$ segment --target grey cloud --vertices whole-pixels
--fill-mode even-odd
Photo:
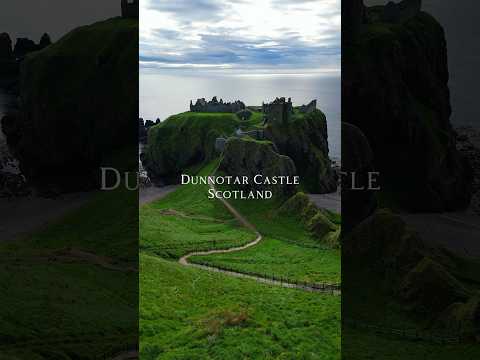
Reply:
[[[155,1],[150,4],[150,9],[158,11],[171,13],[181,22],[188,23],[192,21],[199,21],[203,20],[208,21],[221,17],[222,10],[225,8],[225,4],[220,0],[173,0],[171,1],[165,0],[163,1]]]

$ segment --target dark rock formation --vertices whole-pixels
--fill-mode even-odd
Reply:
[[[8,142],[14,144],[14,151],[20,162],[22,172],[30,182],[44,186],[51,186],[60,191],[75,191],[98,186],[100,172],[99,166],[106,166],[119,157],[119,151],[130,145],[134,150],[138,145],[136,122],[138,115],[138,72],[138,30],[130,20],[114,19],[76,29],[56,43],[43,50],[26,57],[21,66],[20,87],[21,111],[13,126],[7,125]],[[132,159],[125,159],[122,164],[137,164],[136,151],[131,151]],[[17,50],[25,49],[19,41]],[[99,63],[99,57],[106,60]],[[101,40],[92,42],[92,38]]]
[[[139,137],[139,142],[141,143],[145,143],[147,140],[147,129],[146,129],[144,120],[141,117],[139,120],[139,127],[138,131]]]
[[[408,271],[412,269],[423,259],[426,247],[421,239],[415,233],[410,230],[400,216],[394,214],[387,210],[379,210],[356,226],[352,232],[344,238],[342,245],[343,249],[342,256],[352,260],[346,266],[346,270],[354,269],[359,270],[363,266],[367,269],[385,277],[389,276],[391,280],[399,281]],[[388,284],[393,288],[395,284]]]
[[[21,174],[17,174],[6,172],[0,170],[0,198],[8,198],[20,196],[26,196],[31,192],[27,186],[25,179]]]
[[[425,257],[405,276],[400,285],[399,294],[402,300],[411,304],[417,313],[429,315],[433,313],[438,314],[454,303],[467,300],[469,296],[465,287],[440,264],[430,258]]]
[[[151,120],[147,120],[143,121],[145,120],[141,118],[139,120],[139,127],[138,131],[139,137],[139,142],[142,143],[146,144],[148,139],[148,131],[151,127],[160,122],[158,119],[156,123]]]
[[[236,101],[232,103],[230,102],[224,102],[221,98],[219,102],[216,96],[211,99],[213,100],[206,102],[205,98],[197,99],[195,106],[191,100],[190,105],[190,112],[200,112],[223,113],[236,113],[240,111],[245,110],[245,104],[240,101]]]
[[[472,290],[470,278],[465,278],[465,267],[475,265],[444,250],[428,247],[420,236],[408,227],[401,217],[386,210],[379,210],[358,225],[349,235],[342,239],[342,257],[349,260],[342,263],[342,292],[348,304],[344,306],[344,316],[356,318],[360,317],[371,318],[374,314],[365,312],[363,307],[359,308],[352,305],[356,300],[350,300],[358,295],[358,283],[374,282],[374,290],[362,294],[363,301],[375,301],[380,295],[392,299],[406,312],[414,315],[432,328],[448,328],[458,334],[460,325],[468,331],[468,336],[479,336],[478,295]],[[391,303],[386,301],[384,306],[370,308],[376,315],[391,312]]]
[[[325,193],[334,192],[337,187],[337,177],[331,166],[331,162],[329,158],[327,124],[325,115],[319,110],[315,111],[295,120],[284,123],[276,122],[268,123],[264,132],[265,138],[273,142],[277,148],[279,153],[290,157],[294,162],[302,182],[308,192],[315,193]]]
[[[125,18],[134,18],[138,19],[139,17],[139,1],[137,0],[121,0],[121,5],[122,17]]]
[[[287,123],[291,120],[293,112],[293,107],[291,99],[286,100],[284,96],[280,98],[276,98],[273,102],[267,104],[263,103],[262,106],[262,110],[264,114],[265,120],[268,123],[275,123],[282,124]]]
[[[18,65],[15,60],[12,48],[12,42],[10,36],[6,33],[2,33],[0,36],[0,86],[4,87],[11,90],[12,86],[14,87],[15,80],[18,75]]]
[[[2,33],[1,35],[0,33],[0,61],[10,60],[13,58],[12,43],[10,36],[6,33]]]
[[[238,119],[232,114],[210,114],[203,116],[193,113],[182,113],[170,117],[159,124],[150,128],[148,136],[148,144],[144,164],[153,180],[167,183],[178,183],[182,171],[192,166],[211,160],[218,155],[215,149],[216,139],[221,137],[226,138],[233,134],[238,125]]]
[[[478,214],[480,214],[480,131],[477,130],[471,127],[462,127],[455,129],[457,136],[457,149],[468,161],[473,171],[473,194],[471,202],[471,209]]]
[[[355,41],[355,39],[359,36],[360,32],[362,26],[365,21],[365,7],[362,0],[350,0],[347,5],[342,6],[342,42],[345,46]]]
[[[13,147],[17,146],[21,138],[21,128],[22,122],[19,120],[20,114],[19,112],[11,112],[1,118],[1,131],[5,134],[9,146]]]
[[[413,211],[444,211],[466,207],[470,201],[472,176],[469,167],[455,147],[455,137],[449,120],[451,112],[448,84],[447,52],[444,31],[434,18],[424,12],[398,24],[383,23],[364,24],[360,37],[343,48],[343,109],[343,120],[359,127],[366,136],[373,150],[375,164],[382,175],[384,189],[397,197],[402,206]]]
[[[296,191],[295,185],[261,185],[251,184],[255,175],[260,174],[265,177],[282,176],[287,176],[292,177],[296,175],[296,170],[294,162],[289,157],[278,154],[274,149],[273,145],[269,142],[235,138],[232,138],[227,141],[224,152],[222,161],[220,165],[219,170],[233,176],[247,176],[250,180],[250,184],[243,186],[238,189],[253,190],[270,190],[278,197],[288,197],[293,195]]]
[[[25,57],[28,53],[33,52],[38,50],[38,47],[33,40],[26,38],[18,38],[15,44],[14,51],[15,57],[20,59]]]
[[[363,133],[356,127],[347,123],[342,123],[342,170],[343,174],[342,179],[342,231],[347,232],[354,228],[360,222],[369,216],[375,211],[377,204],[375,197],[374,191],[368,189],[369,177],[369,173],[374,172],[373,154],[367,139]],[[356,189],[364,188],[364,190],[358,190]]]
[[[52,42],[50,36],[46,33],[44,33],[41,38],[39,43],[38,48],[39,50],[43,49],[52,44]]]

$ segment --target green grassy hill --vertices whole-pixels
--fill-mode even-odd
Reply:
[[[130,270],[138,267],[137,239],[138,227],[137,197],[135,192],[120,190],[97,194],[88,204],[25,239],[0,244],[0,287],[8,296],[0,297],[0,306],[3,310],[0,315],[0,359],[36,360],[59,359],[97,359],[105,353],[115,352],[135,345],[138,320],[138,272]]]
[[[255,235],[238,224],[219,201],[207,199],[206,186],[183,186],[160,201],[140,207],[141,268],[140,275],[140,328],[141,357],[147,359],[236,359],[240,358],[275,359],[340,359],[340,297],[329,294],[313,293],[270,286],[244,279],[238,279],[178,264],[178,258],[192,251],[234,247],[255,240]],[[208,257],[208,261],[214,265],[227,265],[241,272],[258,269],[300,281],[338,282],[340,271],[339,251],[334,249],[311,249],[319,243],[300,222],[288,217],[270,217],[280,204],[255,201],[240,201],[233,204],[268,237],[262,243],[245,251]],[[214,161],[203,169],[200,174],[211,174],[219,161]]]
[[[140,277],[141,285],[140,316],[141,358],[146,360],[159,359],[194,360],[281,359],[309,359],[336,360],[340,358],[340,297],[265,286],[249,280],[231,278],[223,275],[184,267],[176,263],[167,261],[158,257],[142,254],[141,259]]]
[[[86,26],[80,27],[72,31],[55,43],[42,50],[28,55],[21,66],[20,83],[21,113],[18,120],[18,133],[11,137],[17,139],[13,145],[27,177],[31,180],[42,183],[51,183],[65,188],[75,190],[93,185],[96,180],[98,165],[126,146],[137,146],[138,106],[138,20],[115,18]]]
[[[216,157],[215,150],[215,139],[219,137],[230,137],[239,128],[246,130],[254,129],[261,123],[262,115],[256,111],[248,121],[241,121],[236,114],[228,113],[206,113],[186,112],[169,117],[163,122],[149,129],[148,141],[149,145],[146,152],[146,165],[153,175],[174,182],[179,174],[184,170],[192,166],[201,164]]]

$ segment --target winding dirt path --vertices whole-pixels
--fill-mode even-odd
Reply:
[[[256,239],[253,241],[242,246],[223,250],[214,250],[197,252],[193,252],[186,255],[179,259],[179,263],[184,266],[188,266],[219,273],[238,278],[247,278],[261,283],[306,291],[324,293],[330,293],[334,295],[340,295],[341,293],[340,287],[336,284],[319,286],[307,284],[293,283],[286,281],[282,281],[264,277],[246,274],[241,272],[229,271],[212,266],[202,265],[189,262],[190,257],[231,253],[245,250],[258,244],[262,241],[263,237],[254,226],[235,209],[229,202],[222,198],[219,199],[232,215],[245,227],[255,233]],[[213,184],[209,184],[211,189],[216,190]]]

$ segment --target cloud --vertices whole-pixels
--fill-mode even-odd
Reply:
[[[173,1],[165,0],[159,0],[149,2],[149,9],[174,15],[179,20],[188,23],[194,21],[210,21],[221,16],[221,12],[224,7],[221,1],[213,0],[171,0]]]
[[[269,68],[277,67],[288,68],[318,68],[319,66],[340,67],[340,0],[294,0],[216,0],[184,1],[148,0],[141,3],[142,19],[141,26],[140,49],[141,66],[152,68],[170,67],[225,68],[245,68],[252,69],[256,67]]]

